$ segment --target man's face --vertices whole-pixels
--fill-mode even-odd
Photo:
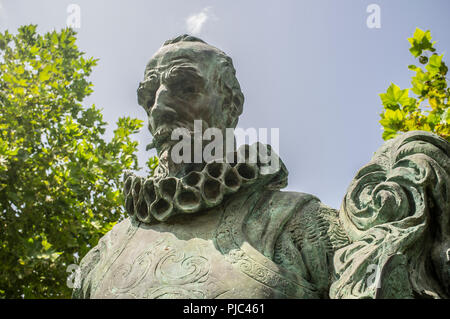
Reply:
[[[202,43],[182,42],[165,46],[156,53],[147,65],[144,82],[141,86],[146,93],[146,106],[149,116],[149,129],[155,139],[164,142],[169,141],[171,132],[178,127],[183,127],[193,131],[194,120],[202,120],[210,126],[220,125],[221,106],[225,98],[219,91],[218,82],[216,71],[219,60],[215,49]]]

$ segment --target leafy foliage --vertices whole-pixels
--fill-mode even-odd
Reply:
[[[154,157],[149,157],[149,158],[146,164],[148,169],[149,169],[149,176],[153,176],[154,175],[155,171],[159,164],[159,160],[157,156],[152,156]]]
[[[84,57],[76,45],[76,33],[71,29],[49,32],[42,36],[37,33],[35,24],[19,28],[16,36],[6,32],[0,34],[0,262],[0,297],[15,298],[49,298],[70,297],[71,289],[67,287],[67,266],[77,262],[77,255],[84,256],[98,241],[123,215],[122,200],[122,174],[125,169],[137,169],[136,142],[129,136],[138,132],[142,125],[140,120],[125,117],[119,119],[111,141],[107,142],[103,139],[106,124],[99,109],[93,105],[85,109],[81,104],[82,100],[92,92],[92,83],[86,80],[98,60]]]
[[[430,31],[423,31],[417,28],[412,38],[407,39],[411,45],[410,52],[419,62],[424,68],[414,65],[409,65],[408,68],[416,73],[412,78],[412,88],[408,89],[403,89],[392,83],[385,93],[379,94],[384,107],[380,122],[384,129],[382,137],[386,140],[393,138],[400,132],[405,132],[413,130],[421,130],[433,132],[450,141],[450,114],[449,110],[450,102],[450,90],[447,77],[448,68],[442,59],[444,54],[438,55],[434,46],[435,42],[432,42]],[[409,97],[410,90],[417,96]]]

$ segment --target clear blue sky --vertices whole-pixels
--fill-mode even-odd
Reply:
[[[256,1],[196,0],[142,1],[82,0],[0,0],[0,28],[15,31],[18,26],[31,23],[38,24],[40,32],[65,27],[68,15],[67,8],[70,3],[78,4],[81,10],[81,27],[78,31],[79,47],[89,55],[101,59],[91,78],[94,84],[94,93],[85,102],[86,106],[94,103],[103,109],[111,131],[118,117],[127,115],[146,120],[146,114],[137,103],[136,91],[147,61],[165,40],[190,31],[229,54],[233,59],[245,98],[244,112],[238,124],[241,128],[280,127],[280,155],[290,172],[288,190],[312,193],[330,206],[338,208],[349,184],[358,169],[369,161],[374,151],[382,144],[379,114],[382,109],[378,95],[393,81],[402,87],[409,87],[411,73],[406,67],[415,61],[408,52],[409,44],[406,39],[411,36],[415,28],[430,29],[439,51],[444,53],[450,51],[450,1],[446,0],[327,0]],[[377,3],[381,9],[381,29],[369,29],[366,24],[368,4]],[[145,146],[152,138],[145,128],[136,138],[140,143],[139,157],[141,166],[151,153],[145,152]],[[193,25],[186,22],[193,15],[197,15]]]

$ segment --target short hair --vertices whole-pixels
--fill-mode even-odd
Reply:
[[[186,34],[182,34],[184,35],[181,35],[171,39],[165,41],[163,45],[164,46],[177,43],[180,42],[200,42],[206,44],[208,44],[207,43],[199,38]]]
[[[210,45],[204,41],[196,37],[187,34],[183,34],[172,39],[165,41],[162,47],[182,42],[198,42],[209,46],[215,49],[218,58],[222,60],[219,64],[221,69],[216,71],[218,71],[219,90],[225,94],[226,98],[223,107],[224,109],[229,108],[231,112],[226,112],[228,118],[225,119],[226,127],[236,127],[239,115],[242,114],[244,100],[244,96],[241,90],[240,85],[236,77],[236,72],[231,58],[222,51]],[[141,82],[138,89],[138,102],[148,113],[149,111],[146,101],[148,100],[147,93],[144,88],[143,83]]]

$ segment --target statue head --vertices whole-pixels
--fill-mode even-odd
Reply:
[[[149,119],[148,127],[154,138],[154,145],[158,151],[161,146],[170,142],[172,132],[175,128],[182,127],[193,130],[194,120],[202,120],[204,128],[211,127],[222,129],[236,126],[239,116],[242,112],[244,98],[237,80],[231,58],[218,49],[193,36],[182,35],[165,42],[148,63],[145,70],[144,79],[139,85],[138,92],[138,102],[147,112]]]

